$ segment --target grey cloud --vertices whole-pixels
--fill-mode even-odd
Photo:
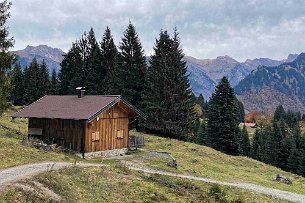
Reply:
[[[38,0],[12,0],[13,4],[11,12],[12,16],[9,22],[11,34],[15,37],[16,41],[15,49],[22,49],[28,44],[34,45],[43,44],[61,48],[67,52],[72,42],[79,38],[82,33],[93,27],[99,40],[107,24],[111,27],[117,45],[130,19],[135,25],[147,55],[151,53],[155,39],[162,28],[171,31],[177,25],[185,53],[200,58],[214,58],[219,55],[229,55],[240,60],[257,57],[269,57],[277,59],[284,58],[289,53],[298,53],[304,51],[305,43],[303,36],[305,29],[305,1],[261,0],[200,0],[196,1],[186,0],[116,0],[112,1],[100,0],[79,0],[75,1],[69,0],[52,0],[48,1]]]

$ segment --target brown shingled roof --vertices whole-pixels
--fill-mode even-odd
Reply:
[[[57,118],[64,119],[87,120],[91,120],[100,113],[107,110],[120,101],[121,101],[134,111],[135,111],[138,116],[142,113],[136,109],[118,95],[103,96],[101,95],[87,95],[79,99],[76,95],[66,95],[62,96],[56,95],[46,95],[35,102],[12,115],[13,118],[21,117],[28,118]]]

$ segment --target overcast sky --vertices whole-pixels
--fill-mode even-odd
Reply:
[[[14,50],[22,49],[29,45],[35,45],[44,44],[67,51],[71,46],[72,42],[79,38],[83,32],[93,27],[99,41],[107,25],[111,28],[116,44],[118,44],[127,25],[130,20],[135,25],[146,54],[150,55],[156,38],[161,29],[166,29],[172,33],[173,28],[177,25],[185,54],[200,58],[214,58],[221,55],[228,55],[243,62],[246,58],[266,57],[277,59],[286,58],[289,53],[296,53],[305,52],[305,0],[200,0],[196,1],[182,0],[64,0],[12,0],[11,17],[9,21],[10,33],[16,40]]]

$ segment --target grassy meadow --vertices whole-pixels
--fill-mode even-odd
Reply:
[[[239,181],[242,182],[252,183],[272,188],[293,192],[301,194],[305,194],[305,178],[282,170],[273,166],[245,157],[227,155],[211,148],[195,144],[157,136],[143,134],[145,137],[145,151],[140,152],[135,154],[133,159],[136,159],[154,168],[174,172],[191,174],[191,175],[214,179],[222,181],[235,182]],[[170,152],[177,161],[178,165],[177,169],[168,166],[167,164],[168,160],[156,157],[150,157],[148,151]],[[273,178],[278,174],[282,174],[292,180],[294,184],[290,185],[273,181]],[[142,134],[137,132],[131,132],[131,134]]]

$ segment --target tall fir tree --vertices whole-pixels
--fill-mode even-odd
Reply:
[[[15,58],[13,54],[9,52],[9,49],[13,47],[14,42],[14,38],[9,38],[9,34],[8,27],[6,24],[9,18],[10,18],[10,14],[9,10],[12,4],[9,2],[5,0],[5,1],[0,2],[0,116],[4,110],[9,106],[8,100],[9,94],[11,90],[10,77],[9,79],[8,72],[10,71]]]
[[[241,139],[242,137],[240,145],[241,149],[242,155],[246,156],[250,156],[250,149],[251,149],[249,137],[247,130],[245,125],[244,125],[242,130],[241,133]]]
[[[104,68],[105,66],[106,72],[105,81],[104,85],[107,92],[112,92],[108,89],[110,89],[110,80],[115,76],[113,75],[116,64],[117,57],[118,51],[114,42],[111,32],[110,28],[107,26],[103,35],[103,37],[101,43],[100,42],[101,52],[104,60],[103,63]]]
[[[39,65],[35,57],[30,64],[29,67],[25,69],[24,74],[24,85],[25,89],[24,94],[24,100],[25,104],[29,104],[35,101],[40,98],[38,94],[38,83],[37,83],[39,76]]]
[[[219,83],[209,102],[209,106],[207,114],[208,119],[207,122],[206,133],[209,138],[211,143],[214,148],[233,155],[238,155],[240,151],[239,140],[239,117],[237,113],[237,107],[235,98],[234,91],[226,77],[223,77]]]
[[[12,72],[12,76],[11,83],[13,87],[10,95],[10,99],[13,103],[15,105],[23,105],[24,86],[24,79],[23,72],[21,68],[20,63],[16,63],[14,68]]]
[[[282,105],[281,105],[277,106],[277,107],[274,114],[274,122],[280,121],[282,120],[283,122],[286,118],[286,113]]]
[[[65,95],[66,94],[75,94],[75,88],[80,86],[84,86],[85,80],[84,74],[83,71],[83,64],[84,62],[82,56],[80,47],[78,43],[73,43],[71,48],[68,52],[64,57],[63,61],[61,63],[61,68],[58,76],[59,80],[59,83],[58,88],[59,94]]]
[[[57,74],[55,70],[56,69],[53,69],[51,75],[50,85],[49,90],[49,94],[54,95],[58,94],[58,83]]]
[[[106,71],[103,64],[103,57],[100,51],[99,47],[96,47],[90,55],[87,63],[88,73],[85,84],[86,90],[87,88],[87,93],[93,95],[101,94],[105,94],[107,90]]]
[[[194,102],[192,99],[192,94],[186,72],[186,64],[183,60],[184,56],[176,30],[172,39],[168,34],[167,31],[161,31],[159,37],[156,41],[154,49],[154,53],[151,57],[150,63],[151,65],[148,70],[147,79],[145,87],[144,104],[148,118],[145,124],[147,130],[160,133],[165,135],[184,140],[193,140],[193,134],[192,136],[195,120]]]
[[[118,66],[115,70],[122,73],[116,73],[117,76],[123,77],[116,80],[120,81],[124,83],[123,89],[121,90],[121,94],[130,102],[135,106],[140,108],[140,104],[142,103],[142,98],[144,91],[144,86],[146,75],[147,68],[146,66],[146,62],[143,49],[139,38],[134,25],[130,22],[125,32],[119,47],[122,63],[118,63],[122,66]]]
[[[37,81],[37,97],[39,98],[44,96],[48,94],[49,90],[49,86],[50,84],[48,68],[45,62],[45,60],[41,61],[43,62],[39,66]]]

